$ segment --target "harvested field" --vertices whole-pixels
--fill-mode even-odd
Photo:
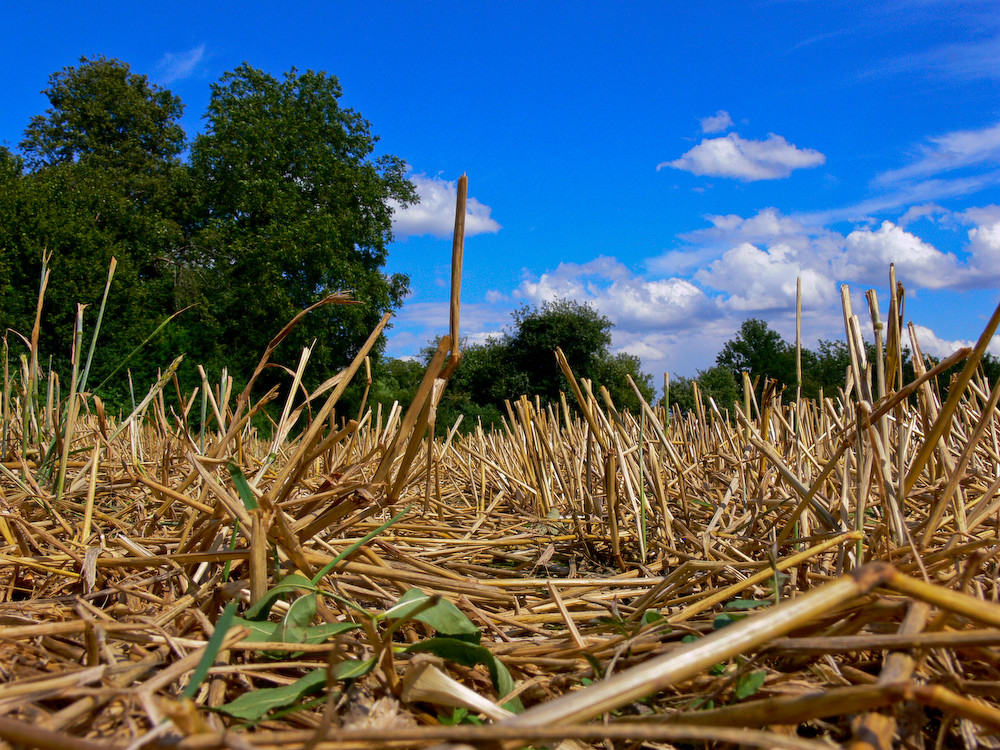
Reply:
[[[901,290],[892,297],[886,331],[875,319],[876,361],[869,362],[845,293],[845,320],[854,361],[844,390],[813,403],[771,392],[724,415],[712,402],[685,416],[649,406],[639,415],[625,414],[563,366],[572,387],[561,405],[512,402],[503,430],[432,439],[435,405],[456,357],[457,309],[413,405],[365,410],[356,420],[334,422],[332,409],[368,351],[306,401],[294,390],[270,436],[259,435],[248,420],[268,399],[233,393],[231,382],[208,383],[171,410],[163,391],[176,387],[169,370],[127,418],[111,418],[91,396],[74,392],[38,399],[37,351],[4,379],[3,463],[0,478],[0,738],[13,748],[360,748],[453,746],[889,748],[996,747],[1000,723],[1000,607],[997,590],[1000,469],[998,385],[985,382],[976,365],[1000,320],[999,309],[977,345],[937,367],[901,382]],[[935,375],[954,362],[966,363],[942,401]]]

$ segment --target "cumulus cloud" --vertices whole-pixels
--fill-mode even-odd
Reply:
[[[190,77],[205,57],[206,45],[202,44],[184,52],[164,54],[155,67],[155,71],[157,79],[168,85],[176,81]]]
[[[884,276],[890,263],[895,263],[897,276],[907,279],[921,287],[935,289],[953,286],[961,280],[962,274],[957,258],[953,254],[941,252],[915,235],[888,221],[884,221],[876,231],[868,227],[855,230],[846,236],[846,254],[841,272],[842,277],[848,279],[870,279]]]
[[[882,173],[876,177],[876,184],[889,184],[916,178],[923,178],[966,167],[988,163],[993,168],[1000,162],[1000,122],[990,127],[978,130],[957,131],[929,138],[928,143],[921,146],[918,151],[918,158],[913,162],[903,167]]]
[[[704,140],[677,159],[659,164],[657,170],[668,167],[702,175],[733,178],[747,181],[786,178],[796,169],[815,167],[825,163],[825,156],[815,149],[800,149],[781,136],[772,133],[764,140],[746,140],[733,132],[724,137]]]
[[[420,200],[416,205],[403,207],[393,201],[393,233],[398,240],[408,237],[429,235],[439,238],[447,238],[453,235],[457,194],[457,181],[449,181],[419,173],[408,176],[415,186]],[[493,209],[470,196],[467,200],[465,231],[466,237],[487,233],[497,233],[502,226],[490,216]]]
[[[828,246],[830,238],[843,240],[837,233],[790,216],[784,215],[776,208],[768,207],[747,218],[734,214],[705,216],[712,226],[678,235],[684,242],[716,248],[722,251],[742,242],[774,244],[780,243],[792,246],[798,251],[813,250]]]
[[[801,278],[803,303],[812,307],[823,306],[833,301],[837,295],[835,280],[820,269],[809,267],[801,261],[793,248],[785,244],[778,244],[766,249],[759,248],[745,241],[725,253],[721,258],[696,275],[697,279],[710,286],[729,293],[724,305],[734,310],[749,312],[795,309],[797,279]]]
[[[524,279],[516,292],[535,304],[562,298],[590,303],[622,330],[668,329],[689,326],[693,321],[718,314],[715,305],[702,290],[688,280],[676,278],[662,279],[646,279],[634,274],[625,266],[613,258],[603,256],[584,264],[562,263],[553,271],[541,274],[537,279],[530,278]]]
[[[943,359],[952,354],[959,349],[965,347],[975,347],[976,341],[959,339],[949,340],[941,338],[930,328],[923,325],[915,324],[916,339],[922,353],[938,359]],[[995,335],[987,347],[987,352],[995,356],[1000,356],[1000,336]],[[903,338],[903,345],[912,349],[908,331],[906,331]]]
[[[975,282],[986,284],[996,281],[1000,276],[1000,207],[994,205],[964,211],[962,217],[972,221],[977,225],[968,231],[970,259],[970,265],[975,276]]]
[[[708,134],[722,132],[733,126],[733,122],[728,112],[724,110],[720,110],[714,115],[700,119],[701,132]]]

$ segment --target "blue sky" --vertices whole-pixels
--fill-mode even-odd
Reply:
[[[447,329],[447,284],[456,179],[467,172],[471,196],[463,284],[463,332],[473,343],[504,329],[514,308],[562,296],[590,302],[615,323],[614,348],[639,355],[647,372],[689,375],[712,365],[716,353],[748,317],[759,317],[793,340],[796,276],[803,278],[803,343],[844,336],[839,285],[850,284],[856,312],[864,312],[863,291],[874,287],[886,304],[889,261],[907,290],[906,318],[915,322],[923,351],[939,355],[978,337],[1000,294],[1000,2],[831,2],[814,1],[634,3],[220,3],[26,3],[1,0],[0,142],[15,147],[30,117],[45,111],[47,76],[85,56],[118,57],[183,98],[188,136],[198,132],[212,82],[244,61],[278,76],[293,66],[336,74],[345,90],[342,102],[370,119],[381,150],[405,158],[423,199],[419,207],[398,213],[388,269],[410,274],[412,292],[389,337],[389,354],[413,355]]]

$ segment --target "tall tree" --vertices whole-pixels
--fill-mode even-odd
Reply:
[[[169,91],[150,84],[146,76],[132,73],[127,63],[101,56],[92,60],[81,58],[79,67],[68,67],[50,76],[48,88],[43,91],[51,105],[45,114],[33,117],[26,131],[21,147],[31,168],[36,169],[56,164],[79,163],[110,170],[149,174],[161,173],[177,164],[185,139],[179,120],[183,112],[181,100]]]
[[[283,322],[328,292],[351,289],[360,305],[321,308],[304,320],[283,345],[286,356],[297,356],[297,350],[315,339],[311,372],[322,379],[352,356],[386,310],[399,308],[409,285],[407,277],[397,274],[387,276],[382,272],[391,236],[392,200],[405,205],[416,200],[414,186],[405,179],[405,164],[399,157],[373,155],[377,139],[360,113],[340,106],[341,88],[336,78],[322,73],[290,71],[280,80],[245,63],[214,84],[206,116],[206,130],[193,143],[192,158],[195,179],[204,201],[199,221],[194,264],[220,275],[209,299],[223,339],[246,344],[229,356],[231,366],[249,366]]]
[[[88,324],[92,324],[102,295],[112,255],[119,261],[91,383],[120,363],[171,310],[174,268],[183,236],[177,186],[184,183],[185,169],[178,159],[184,140],[178,121],[182,111],[178,98],[151,84],[121,61],[83,58],[79,67],[69,67],[52,75],[45,93],[51,105],[45,114],[32,118],[21,144],[28,170],[6,171],[7,188],[15,197],[3,209],[15,222],[0,241],[0,264],[13,269],[7,277],[13,289],[0,300],[0,316],[6,324],[25,332],[32,325],[42,252],[51,253],[51,275],[43,311],[40,344],[59,370],[66,372],[77,302],[89,305]],[[165,358],[151,355],[131,362],[132,369],[142,380],[153,375]]]
[[[510,346],[517,369],[524,373],[531,384],[532,392],[548,399],[557,399],[560,391],[565,389],[564,380],[553,353],[557,347],[561,348],[576,377],[594,378],[597,374],[597,362],[608,356],[608,348],[611,343],[611,321],[590,306],[569,300],[557,300],[544,303],[536,308],[524,307],[514,312],[515,329],[510,339]]]

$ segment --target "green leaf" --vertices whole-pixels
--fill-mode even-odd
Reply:
[[[333,636],[346,632],[360,628],[359,623],[349,622],[338,622],[334,623],[325,623],[307,628],[305,629],[303,639],[299,642],[312,644],[321,643]]]
[[[228,604],[216,622],[215,627],[196,668],[182,694],[186,698],[193,699],[201,683],[207,675],[208,671],[215,659],[230,628],[234,618],[237,603],[234,599]]]
[[[485,665],[490,673],[494,687],[501,698],[515,689],[515,682],[507,669],[493,653],[484,647],[454,638],[435,637],[408,646],[403,650],[408,653],[421,652],[430,652],[436,655],[464,666]],[[504,708],[516,713],[523,711],[523,705],[518,697],[503,704]]]
[[[326,679],[326,668],[320,668],[312,671],[293,683],[281,687],[252,690],[241,695],[232,701],[218,708],[218,710],[237,718],[253,721],[261,718],[270,711],[288,706],[299,700],[305,695],[315,692],[324,686]]]
[[[747,617],[745,614],[724,613],[716,616],[713,621],[713,627],[715,630],[719,630]]]
[[[283,620],[283,623],[287,626],[292,626],[304,628],[309,626],[315,616],[317,609],[317,595],[314,593],[309,593],[301,596],[293,602]]]
[[[286,594],[302,591],[316,591],[316,585],[309,579],[302,575],[293,573],[288,575],[278,584],[266,592],[264,596],[248,609],[245,615],[247,619],[260,621],[266,619],[274,602]]]
[[[312,582],[315,586],[340,562],[383,531],[401,520],[409,511],[412,506],[412,503],[385,523],[373,530],[351,545],[335,557],[313,577]]]
[[[601,663],[594,655],[587,651],[583,651],[582,655],[587,661],[593,672],[595,679],[602,679],[604,675],[604,669]],[[589,680],[591,678],[582,678],[585,680]]]
[[[258,621],[235,617],[232,623],[246,627],[250,630],[250,635],[244,640],[248,642],[272,642],[275,640],[274,635],[275,631],[281,627],[281,623],[277,623],[264,621]]]
[[[773,602],[765,600],[735,599],[725,604],[723,609],[727,611],[739,611],[752,609],[764,606],[769,606]]]
[[[247,510],[254,510],[259,507],[256,498],[248,481],[239,466],[231,460],[227,462],[227,468],[235,487]]]
[[[345,660],[335,665],[333,669],[333,674],[336,679],[341,680],[351,680],[359,678],[371,672],[377,663],[377,657],[364,660]]]
[[[756,670],[752,672],[744,674],[738,679],[735,688],[735,694],[736,698],[742,700],[755,694],[765,682],[767,675],[765,670]]]
[[[411,615],[430,599],[428,595],[416,588],[411,588],[403,594],[394,606],[384,614],[385,618],[391,620],[405,619],[411,617],[432,627],[442,637],[453,638],[478,645],[481,640],[481,631],[456,606],[446,599],[441,598],[433,605]]]
[[[665,619],[662,614],[655,610],[645,610],[641,617],[641,624],[646,625],[659,622]]]

